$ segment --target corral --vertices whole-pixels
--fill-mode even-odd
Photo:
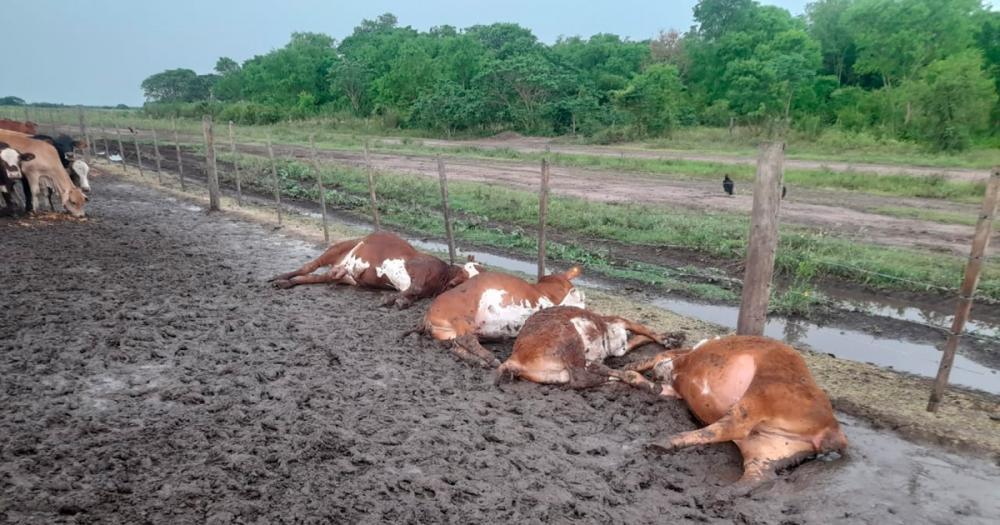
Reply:
[[[263,280],[286,267],[289,259],[304,260],[319,253],[313,246],[227,214],[206,216],[200,207],[111,175],[97,176],[90,218],[79,223],[54,216],[0,222],[5,260],[12,264],[2,296],[10,318],[2,330],[2,432],[8,437],[0,453],[3,520],[16,522],[257,521],[297,520],[372,521],[586,520],[603,522],[683,520],[776,523],[882,522],[890,515],[904,522],[985,522],[997,514],[995,466],[914,445],[844,416],[853,447],[841,461],[805,463],[758,496],[734,502],[714,502],[714,490],[739,476],[738,454],[731,445],[707,447],[664,457],[644,452],[641,444],[662,433],[696,427],[681,404],[657,400],[615,384],[582,393],[524,383],[494,389],[490,374],[462,365],[429,341],[395,338],[417,320],[419,311],[376,310],[377,294],[352,288],[307,288],[288,294],[270,289]],[[510,345],[491,346],[505,357]]]

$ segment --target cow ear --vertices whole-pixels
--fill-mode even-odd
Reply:
[[[475,262],[475,258],[473,254],[468,254],[467,259],[468,262]]]
[[[20,157],[20,161],[25,162],[35,159],[35,154],[31,153],[21,153],[19,159]]]

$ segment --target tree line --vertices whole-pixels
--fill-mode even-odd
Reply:
[[[156,116],[214,113],[221,118],[251,124],[322,115],[350,115],[360,118],[380,118],[384,126],[423,129],[450,136],[456,133],[478,134],[509,130],[530,134],[579,134],[603,142],[667,136],[680,126],[747,126],[762,130],[791,126],[810,134],[829,127],[886,138],[919,141],[940,150],[960,150],[993,136],[998,126],[997,90],[1000,86],[1000,14],[984,7],[979,0],[820,0],[809,4],[803,17],[751,0],[700,0],[694,8],[695,25],[688,32],[666,31],[649,40],[634,41],[611,34],[560,38],[551,46],[541,42],[529,29],[506,22],[460,29],[442,25],[424,32],[401,26],[391,13],[363,22],[341,41],[320,33],[293,33],[288,45],[239,63],[227,57],[219,58],[213,73],[200,75],[188,68],[157,72],[143,81],[147,112]]]

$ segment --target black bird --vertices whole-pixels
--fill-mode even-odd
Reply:
[[[723,184],[723,188],[725,192],[729,195],[733,195],[734,187],[734,183],[727,173],[724,177]]]

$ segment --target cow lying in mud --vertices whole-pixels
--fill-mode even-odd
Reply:
[[[683,399],[697,418],[708,425],[701,429],[677,434],[650,444],[656,449],[670,451],[689,446],[733,441],[739,447],[743,460],[744,476],[730,489],[738,495],[776,476],[776,470],[797,464],[811,456],[844,450],[848,443],[834,415],[830,401],[813,379],[802,357],[790,346],[769,338],[753,336],[730,336],[701,342],[693,348],[664,352],[648,360],[629,366],[621,377],[623,381],[663,396]],[[657,385],[645,379],[640,373],[651,369],[662,385]]]
[[[605,358],[622,356],[640,346],[653,342],[668,348],[678,346],[683,340],[683,335],[670,336],[671,341],[667,341],[648,327],[616,316],[603,316],[581,308],[565,306],[558,306],[538,311],[526,321],[514,344],[513,353],[497,370],[496,385],[517,377],[538,383],[565,384],[573,388],[588,388],[606,383],[610,379],[617,379],[621,372],[603,365]]]
[[[565,272],[546,276],[533,285],[519,278],[506,274],[490,272],[483,273],[440,295],[433,301],[420,326],[409,333],[418,332],[428,334],[437,341],[446,342],[457,356],[472,363],[493,368],[500,364],[494,355],[480,344],[480,338],[495,340],[516,337],[527,319],[537,311],[557,305],[584,307],[584,295],[572,285],[571,280],[580,275],[581,271],[577,266]]]
[[[276,276],[269,280],[277,287],[285,289],[304,284],[336,283],[369,288],[399,290],[398,294],[390,296],[383,302],[383,306],[394,304],[400,309],[408,307],[417,300],[433,297],[479,273],[477,265],[471,261],[463,265],[450,265],[433,256],[421,253],[400,237],[389,232],[375,232],[363,238],[344,241],[332,245],[319,257],[294,271]],[[327,273],[312,274],[321,267],[331,267]]]

